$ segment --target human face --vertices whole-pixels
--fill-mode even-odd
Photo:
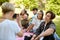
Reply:
[[[27,19],[29,17],[25,14],[24,13],[23,19]]]
[[[23,10],[21,11],[22,15],[25,14],[25,11]]]
[[[51,19],[51,14],[49,13],[48,12],[45,16],[45,21],[50,21]]]
[[[37,12],[37,10],[34,10],[33,12],[34,16]]]
[[[41,19],[42,17],[42,13],[40,12],[38,12],[38,19]]]

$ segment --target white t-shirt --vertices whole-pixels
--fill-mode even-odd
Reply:
[[[18,25],[17,22],[6,19],[4,21],[0,23],[0,40],[16,40],[16,37],[17,33],[21,31],[21,30]]]
[[[40,20],[36,18],[34,18],[31,23],[32,24],[34,24],[33,31],[34,32],[36,32],[36,30],[40,25],[42,21],[43,23],[43,20]]]

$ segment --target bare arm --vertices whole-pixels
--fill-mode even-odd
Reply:
[[[34,24],[30,24],[32,25],[29,25],[26,31],[30,31],[34,26]]]
[[[34,40],[36,36],[35,33],[31,39],[32,40]]]
[[[22,30],[18,33],[16,34],[20,37],[24,36],[23,35],[23,31]]]
[[[47,29],[44,33],[43,31],[36,39],[40,38],[41,37],[49,36],[49,35],[53,34],[54,30],[53,28],[51,28]]]
[[[18,22],[19,27],[23,28],[22,27],[21,21],[18,21]]]

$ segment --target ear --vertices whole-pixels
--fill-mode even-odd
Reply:
[[[10,16],[13,16],[13,13],[11,11]]]

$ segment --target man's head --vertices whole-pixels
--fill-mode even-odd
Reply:
[[[34,16],[38,11],[38,9],[37,8],[33,8],[33,11],[32,9]]]
[[[55,14],[51,11],[48,11],[46,12],[45,21],[49,21],[50,19],[50,21],[54,19],[55,18]]]
[[[14,8],[13,4],[6,2],[4,3],[3,3],[1,8],[2,8],[3,15],[6,15],[10,17],[11,19],[14,13],[15,7]]]

